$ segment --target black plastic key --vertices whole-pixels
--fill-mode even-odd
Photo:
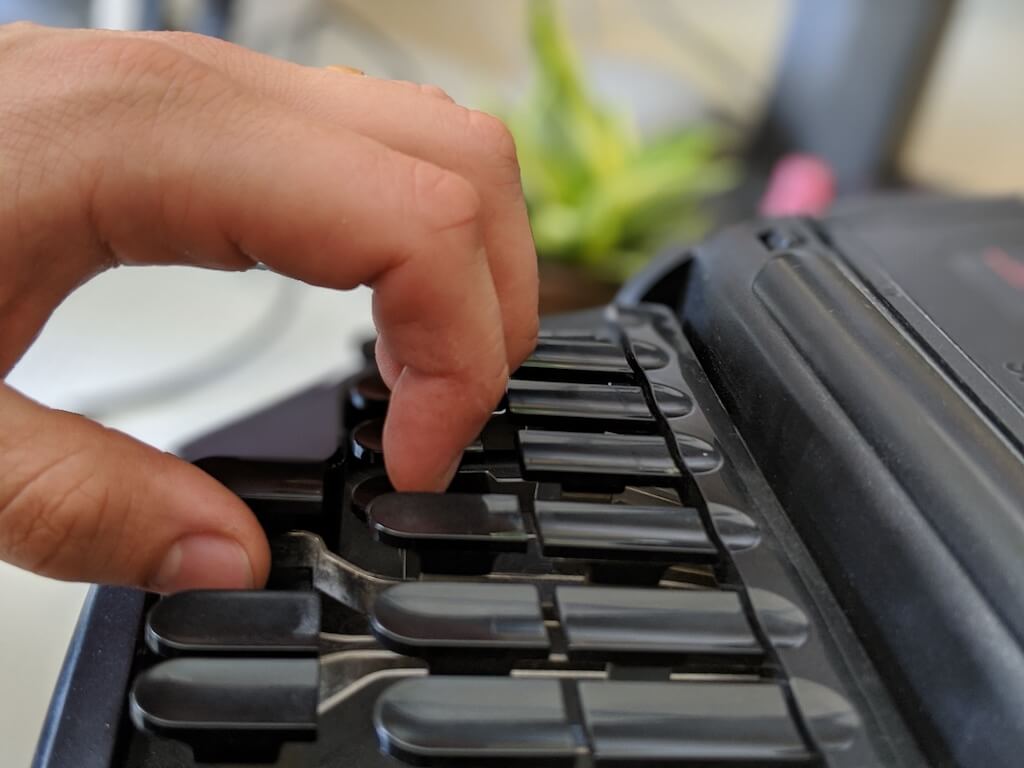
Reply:
[[[664,350],[650,343],[642,341],[633,341],[631,345],[633,354],[637,363],[643,370],[648,371],[658,370],[666,366],[669,361],[669,357]]]
[[[595,374],[610,378],[631,379],[633,371],[622,347],[618,343],[596,340],[549,337],[539,339],[533,353],[523,362],[520,371],[528,375],[531,370],[542,369],[556,376],[560,374]],[[669,357],[662,349],[644,342],[636,342],[633,346],[634,356],[639,366],[646,370],[657,370],[668,364]]]
[[[528,478],[533,475],[557,479],[574,475],[585,475],[592,479],[605,478],[609,480],[647,482],[657,479],[668,480],[681,477],[681,472],[674,462],[663,437],[655,435],[633,435],[597,434],[535,430],[520,430],[518,434],[523,465]]]
[[[567,715],[560,684],[557,680],[431,676],[401,681],[388,688],[378,699],[374,713],[374,723],[382,751],[414,765],[445,765],[453,763],[481,766],[514,762],[526,765],[572,764],[578,751],[572,725]]]
[[[688,415],[693,409],[692,399],[685,393],[673,387],[658,383],[651,383],[651,390],[658,409],[665,418],[677,418]]]
[[[587,557],[613,559],[661,559],[667,561],[683,559],[709,561],[717,557],[717,549],[709,537],[697,509],[688,507],[662,506],[634,506],[580,502],[536,500],[533,505],[543,551],[547,556]]]
[[[688,470],[693,473],[697,474],[714,471],[722,465],[722,457],[718,450],[711,444],[692,435],[676,433],[675,440],[682,458]]]
[[[382,644],[400,653],[425,658],[434,668],[456,666],[466,662],[502,665],[513,659],[547,657],[550,646],[537,589],[533,585],[456,582],[407,582],[387,589],[375,601],[371,623],[372,631]]]
[[[523,362],[522,367],[528,369],[535,368],[631,375],[632,371],[623,349],[619,344],[604,341],[561,338],[542,338],[538,342],[532,354]]]
[[[224,591],[211,590],[181,592],[161,599],[151,610],[147,619],[145,633],[147,645],[155,652],[162,655],[192,654],[197,655],[236,655],[315,656],[319,653],[320,603],[317,595],[307,592],[249,591]]]
[[[370,502],[367,513],[376,537],[383,542],[402,548],[480,548],[492,551],[521,551],[526,549],[529,537],[524,525],[518,497],[508,494],[474,494],[388,493],[377,497]]]
[[[351,446],[352,454],[357,458],[372,463],[378,462],[383,451],[383,418],[377,418],[364,421],[353,430],[351,437]]]
[[[747,590],[748,597],[762,629],[775,648],[798,648],[807,640],[809,629],[809,622],[807,617],[799,607],[776,593],[766,590],[756,588]]]
[[[137,728],[151,733],[183,741],[191,746],[198,762],[275,762],[281,744],[288,741],[308,741],[316,738],[319,689],[319,662],[315,659],[229,659],[183,658],[163,662],[143,672],[137,677],[130,696],[130,715]]]
[[[626,425],[633,427],[653,427],[656,422],[640,387],[621,384],[593,384],[543,381],[511,380],[508,386],[508,399],[509,411],[515,416],[567,420],[577,420]]]
[[[814,763],[815,756],[808,748],[791,718],[782,687],[770,683],[581,681],[578,685],[580,702],[595,761],[598,765],[689,766],[767,766]]]
[[[375,370],[364,374],[352,384],[349,390],[349,404],[360,414],[367,417],[375,417],[383,415],[387,408],[390,397],[390,391],[380,375]]]
[[[580,586],[558,586],[555,591],[556,604],[567,643],[569,656],[615,660],[621,657],[657,657],[670,661],[694,656],[727,657],[733,662],[743,656],[755,662],[763,657],[764,651],[751,628],[737,593],[723,590],[698,590]]]
[[[255,513],[318,515],[322,506],[325,465],[317,462],[291,462],[211,457],[196,462],[197,466],[215,478],[246,502]]]
[[[756,523],[746,514],[725,505],[714,503],[708,503],[708,510],[713,524],[724,546],[731,551],[741,551],[755,547],[760,541],[761,535]]]

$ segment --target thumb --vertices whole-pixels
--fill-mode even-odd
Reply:
[[[202,587],[221,588],[253,587],[264,583],[269,567],[269,549],[262,529],[243,502],[199,469],[80,416],[43,407],[6,386],[0,385],[0,558],[25,569],[56,578],[139,586],[163,592]]]

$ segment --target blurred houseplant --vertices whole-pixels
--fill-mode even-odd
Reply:
[[[531,0],[529,7],[529,35],[536,77],[525,100],[505,118],[516,140],[531,223],[540,259],[542,311],[554,311],[606,303],[618,285],[671,239],[691,239],[701,234],[708,224],[701,201],[731,186],[735,166],[725,154],[721,127],[710,124],[693,125],[646,142],[641,140],[629,116],[599,103],[587,91],[575,51],[551,0]]]

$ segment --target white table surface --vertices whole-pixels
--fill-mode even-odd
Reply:
[[[58,310],[36,343],[8,378],[8,383],[51,406],[102,412],[101,421],[166,450],[316,382],[339,377],[359,364],[358,342],[372,334],[368,291],[335,292],[299,284],[266,272],[235,274],[179,268],[124,268],[101,276],[78,291]],[[0,562],[0,764],[4,768],[28,766],[48,703],[87,586],[40,578]],[[159,393],[158,383],[204,374],[204,379],[170,397],[132,405],[129,401],[140,393]],[[224,370],[210,363],[232,356],[241,343],[244,358]],[[251,332],[273,312],[275,328],[255,339]]]

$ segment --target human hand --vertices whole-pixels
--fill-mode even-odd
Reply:
[[[383,436],[388,473],[399,490],[436,490],[445,487],[466,444],[475,437],[504,390],[507,374],[531,352],[537,332],[536,264],[511,136],[495,118],[459,107],[438,89],[285,63],[216,40],[191,35],[61,31],[26,25],[0,26],[0,368],[6,376],[56,307],[77,285],[118,264],[182,264],[243,271],[257,263],[312,284],[344,289],[363,284],[373,287],[378,364],[393,393]],[[50,410],[0,385],[0,559],[52,577],[145,586],[162,592],[195,587],[241,587],[262,585],[269,567],[268,545],[257,522],[238,498],[193,466],[76,415]]]

